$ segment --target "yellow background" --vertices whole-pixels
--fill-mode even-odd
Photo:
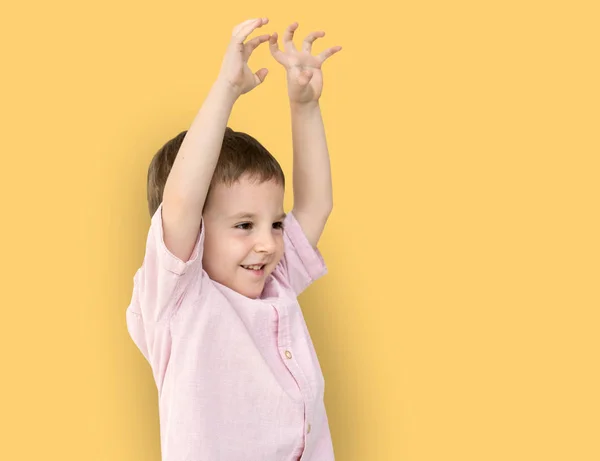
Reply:
[[[324,29],[328,35],[314,43],[316,53],[336,44],[344,47],[323,66],[325,82],[322,104],[334,180],[334,210],[320,244],[330,271],[300,298],[327,383],[325,397],[336,457],[340,461],[600,460],[600,324],[599,49],[598,4],[592,1],[532,2],[331,2],[109,2],[36,2],[3,6],[1,17],[2,237],[2,352],[1,405],[2,460],[159,461],[160,457],[157,399],[150,369],[126,332],[125,316],[135,271],[141,263],[150,219],[145,202],[145,176],[150,158],[164,142],[189,127],[218,71],[233,26],[246,19],[266,15],[271,21],[259,33],[283,33],[289,22],[298,21],[297,46],[308,32]],[[265,84],[239,99],[228,125],[256,136],[280,160],[289,182],[285,211],[291,209],[291,133],[284,72],[263,44],[250,59],[252,69],[270,68]]]

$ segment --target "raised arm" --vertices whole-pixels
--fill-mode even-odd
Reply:
[[[274,58],[286,68],[287,72],[288,93],[291,111],[293,147],[293,184],[294,202],[293,213],[311,244],[315,249],[333,206],[332,185],[329,156],[319,101],[323,85],[323,80],[321,68],[324,61],[342,49],[338,46],[330,48],[316,56],[312,56],[311,51],[313,41],[326,34],[321,31],[311,33],[304,39],[301,52],[293,44],[293,34],[299,23],[294,22],[287,29],[283,37],[284,53],[278,49],[276,32],[270,39],[270,50]]]
[[[316,248],[320,237],[333,207],[332,182],[329,155],[326,142],[324,126],[320,109],[318,102],[311,104],[291,104],[291,114],[293,149],[293,185],[294,203],[292,212],[295,216],[312,246]]]
[[[253,50],[259,45],[269,39],[269,35],[263,35],[250,40],[244,44],[244,40],[257,28],[261,27],[269,21],[266,17],[246,21],[235,27],[218,77],[187,133],[183,141],[164,188],[162,206],[163,233],[165,244],[171,253],[183,261],[187,261],[190,257],[200,229],[203,208],[211,180],[218,160],[230,114],[237,99],[263,82],[268,71],[264,68],[253,74],[247,63]]]

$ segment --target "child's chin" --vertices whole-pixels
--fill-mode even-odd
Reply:
[[[247,290],[247,292],[246,296],[249,297],[254,298],[258,298],[262,292],[264,285],[262,282],[260,285],[260,287],[253,287],[253,289],[251,290]]]
[[[258,299],[260,295],[255,293],[250,292],[241,290],[234,290],[236,291],[247,298],[254,299]]]

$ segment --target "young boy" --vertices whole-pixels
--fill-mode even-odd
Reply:
[[[324,32],[310,34],[299,52],[292,41],[297,22],[289,26],[284,37],[285,52],[278,49],[276,34],[260,36],[243,43],[252,32],[269,21],[265,18],[246,21],[235,27],[218,77],[190,129],[167,143],[153,158],[148,174],[148,198],[151,222],[143,265],[135,274],[133,296],[126,315],[129,334],[150,364],[158,390],[162,460],[167,461],[333,461],[334,455],[324,402],[324,378],[296,296],[328,271],[316,246],[332,208],[332,191],[329,159],[318,100],[322,89],[321,64],[341,47],[334,47],[317,56],[311,56],[311,43]],[[294,156],[294,209],[286,215],[283,210],[284,176],[278,163],[260,143],[250,136],[226,127],[235,100],[261,83],[268,74],[265,68],[253,74],[246,63],[254,48],[269,39],[272,56],[286,68],[291,109]]]

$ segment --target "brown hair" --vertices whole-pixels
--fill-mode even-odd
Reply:
[[[250,135],[226,127],[223,143],[207,194],[205,205],[208,201],[208,196],[213,188],[220,183],[230,186],[246,173],[252,178],[263,182],[273,179],[285,188],[285,178],[281,167],[275,158],[268,152],[266,148]],[[187,130],[180,133],[161,147],[152,158],[148,171],[147,180],[147,198],[150,215],[152,218],[162,201],[164,188],[170,171],[187,132]]]

